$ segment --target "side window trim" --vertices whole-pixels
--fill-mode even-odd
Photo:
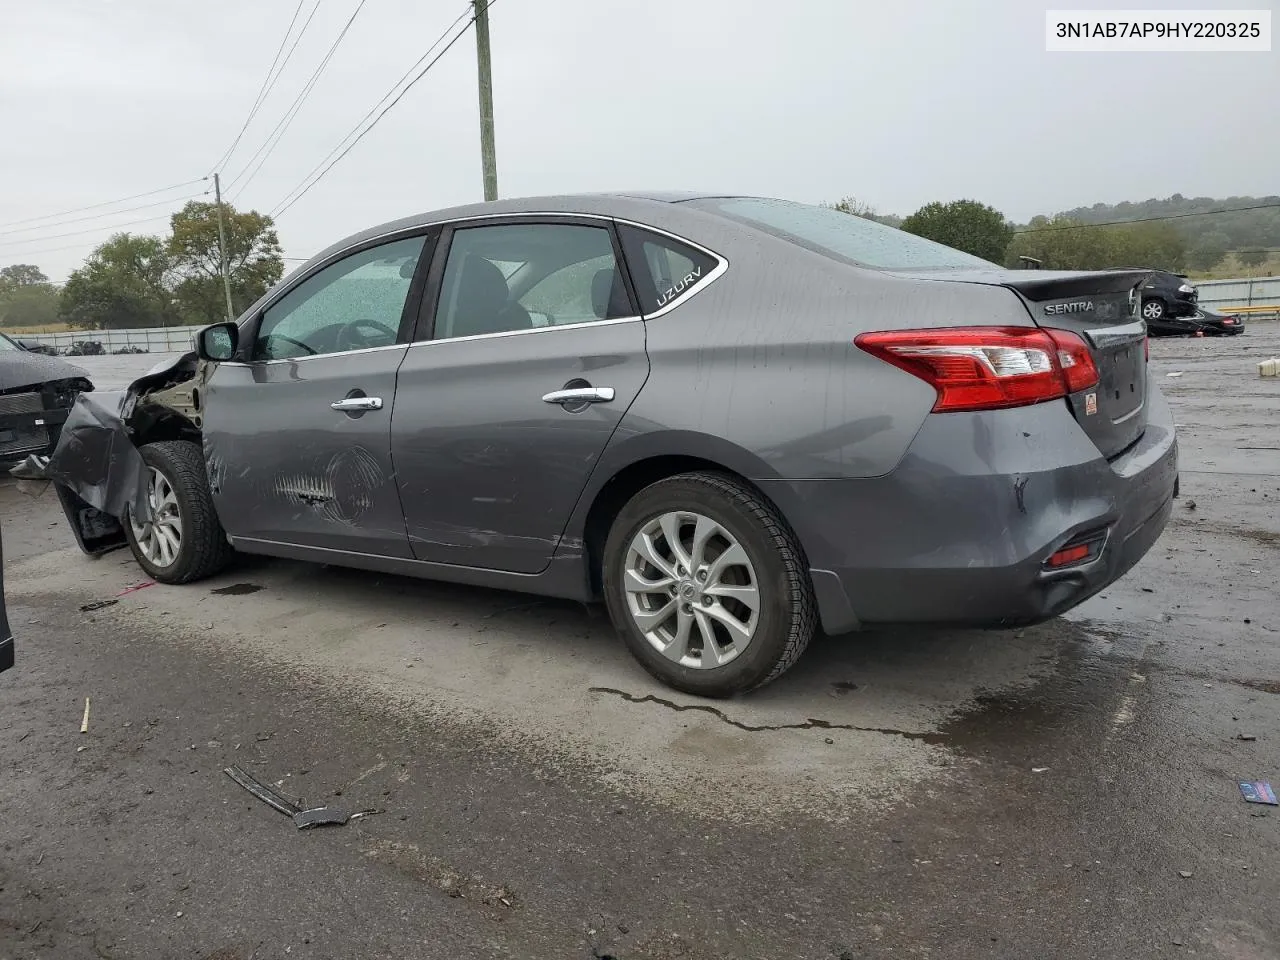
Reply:
[[[240,326],[239,344],[235,359],[223,363],[236,366],[295,363],[360,353],[394,349],[410,343],[414,318],[425,287],[428,271],[443,228],[438,224],[430,224],[372,238],[337,251],[269,294],[269,298]],[[253,359],[254,346],[266,312],[304,283],[335,264],[365,251],[418,237],[423,237],[423,244],[402,312],[395,343],[384,346],[354,349],[303,357],[276,359]]]
[[[589,227],[608,231],[617,267],[622,277],[628,300],[629,315],[623,317],[517,331],[509,331],[449,339],[454,340],[493,338],[570,329],[641,320],[639,302],[624,252],[617,221],[609,217],[547,214],[529,216],[515,215],[484,216],[449,222],[441,226],[435,241],[430,265],[424,277],[422,295],[417,308],[417,316],[409,336],[410,346],[446,341],[435,341],[435,319],[446,266],[453,238],[457,230],[478,227],[517,225],[561,225]]]
[[[696,251],[713,260],[715,264],[705,278],[691,286],[653,312],[641,314],[646,321],[656,319],[674,310],[714,282],[728,270],[729,262],[724,256],[682,236],[646,224],[618,219],[619,234],[626,233],[626,237],[621,239],[629,270],[635,272],[644,271],[642,275],[647,283],[652,283],[643,251],[644,234],[667,239]],[[633,304],[640,302],[635,298]]]

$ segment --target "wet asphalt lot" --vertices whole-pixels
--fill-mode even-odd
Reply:
[[[19,635],[19,667],[0,678],[0,958],[542,958],[1215,957],[1251,960],[1280,956],[1280,811],[1243,804],[1237,779],[1280,779],[1280,381],[1257,379],[1255,361],[1280,354],[1280,326],[1257,324],[1241,339],[1155,341],[1152,360],[1181,424],[1184,493],[1167,534],[1133,574],[1065,619],[1020,632],[887,632],[818,641],[785,679],[749,698],[712,705],[659,688],[631,661],[599,612],[533,598],[252,558],[214,582],[182,588],[149,587],[93,612],[78,609],[143,580],[125,553],[91,562],[75,549],[52,494],[34,501],[0,481],[11,617]],[[343,826],[302,832],[220,773],[231,762],[307,801],[386,811]],[[103,388],[156,358],[87,358]],[[79,733],[85,697],[91,698],[89,733]]]

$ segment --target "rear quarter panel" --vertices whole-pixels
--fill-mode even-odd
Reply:
[[[822,255],[700,212],[691,212],[657,225],[701,243],[730,261],[725,274],[666,314],[647,321],[651,377],[624,421],[615,452],[661,447],[658,435],[707,438],[707,450],[733,448],[750,479],[825,479],[874,477],[889,473],[902,457],[934,404],[935,391],[922,381],[857,349],[853,338],[866,331],[989,323],[1032,327],[1032,321],[1014,294],[1004,289],[909,279],[851,267]]]

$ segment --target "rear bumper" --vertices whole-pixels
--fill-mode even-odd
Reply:
[[[1117,580],[1141,559],[1161,535],[1169,519],[1177,483],[1177,446],[1172,417],[1165,401],[1153,383],[1148,408],[1149,424],[1141,440],[1113,462],[1105,459],[1059,402],[997,412],[930,416],[897,469],[885,477],[855,480],[767,481],[760,484],[787,515],[806,549],[825,632],[839,634],[869,623],[922,623],[1009,627],[1042,621],[1065,612]],[[1080,537],[1101,535],[1101,549],[1087,564],[1054,570],[1045,568],[1049,556]]]

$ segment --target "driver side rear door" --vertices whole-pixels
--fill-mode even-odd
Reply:
[[[219,518],[235,546],[250,552],[343,563],[342,553],[406,559],[412,558],[391,459],[390,424],[397,375],[417,306],[434,236],[422,231],[354,249],[305,276],[267,303],[259,315],[243,326],[236,361],[219,364],[205,388],[203,436],[211,489]]]

